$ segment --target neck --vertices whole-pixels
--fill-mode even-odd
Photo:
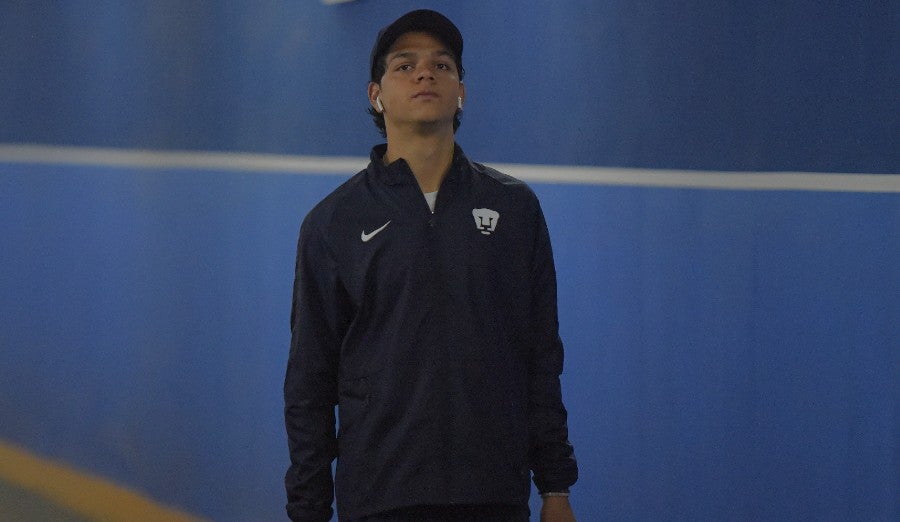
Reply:
[[[389,164],[398,159],[403,158],[409,166],[423,192],[433,192],[438,190],[452,163],[455,143],[454,136],[451,128],[450,132],[429,134],[414,134],[403,136],[398,136],[394,133],[388,133],[388,146],[383,160],[385,164]]]

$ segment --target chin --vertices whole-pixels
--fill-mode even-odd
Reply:
[[[420,120],[416,122],[417,126],[420,130],[425,130],[432,131],[440,129],[446,126],[452,127],[452,121],[448,122],[444,120],[438,119],[433,120]]]
[[[455,114],[449,116],[442,114],[440,115],[423,115],[416,119],[416,121],[422,124],[439,124],[449,122],[452,124],[453,118]]]

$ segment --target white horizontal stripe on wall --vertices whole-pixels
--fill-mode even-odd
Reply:
[[[498,170],[528,182],[671,188],[738,190],[785,190],[900,193],[900,174],[848,174],[792,172],[728,172],[543,165],[505,164],[486,163]],[[364,157],[302,156],[224,152],[162,151],[17,144],[0,144],[0,163],[13,163],[102,166],[135,168],[213,170],[293,174],[352,175],[365,167],[369,159]]]

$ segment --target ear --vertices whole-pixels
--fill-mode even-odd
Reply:
[[[371,81],[368,85],[368,97],[370,104],[372,108],[379,112],[383,112],[383,110],[379,108],[377,101],[376,101],[380,95],[381,88],[379,84]]]
[[[466,91],[464,83],[461,80],[459,83],[458,98],[459,104],[458,111],[462,111],[462,106],[466,105],[465,104],[466,98]]]

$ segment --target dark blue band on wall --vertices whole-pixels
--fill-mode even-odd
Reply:
[[[430,2],[457,23],[466,39],[467,105],[458,139],[471,156],[482,161],[674,169],[900,173],[896,44],[896,7],[891,3],[751,2],[689,3],[571,0],[564,2],[450,4]],[[380,137],[367,114],[368,54],[378,28],[412,7],[403,0],[385,0],[330,6],[319,3],[187,3],[169,0],[156,2],[3,3],[0,7],[0,142],[135,148],[207,150],[312,155],[361,155]]]

